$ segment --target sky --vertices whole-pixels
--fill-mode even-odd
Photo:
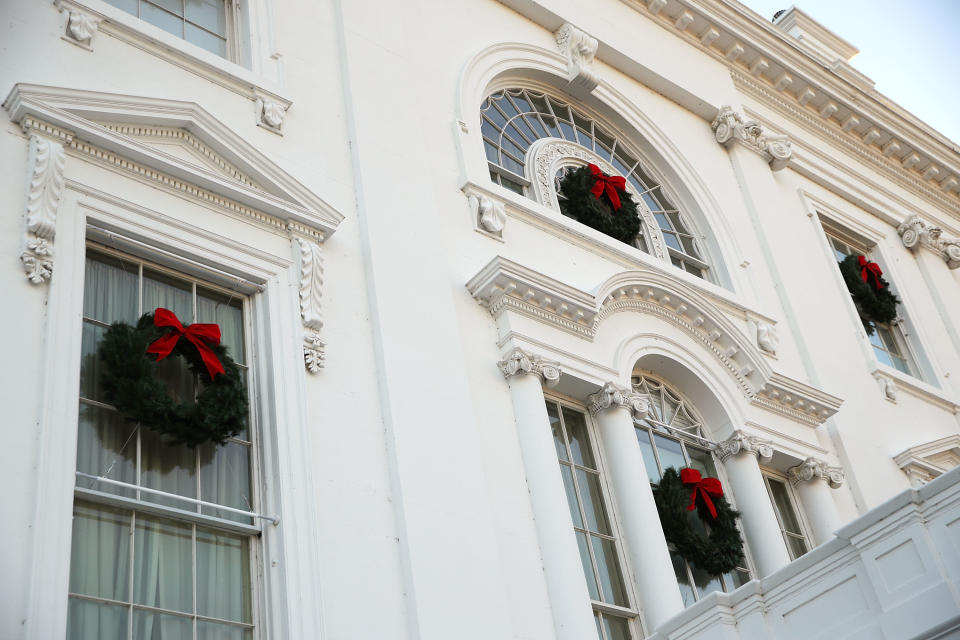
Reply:
[[[795,6],[861,51],[849,63],[875,81],[877,90],[950,139],[960,148],[960,14],[960,0],[794,0],[738,0],[769,20],[777,10]]]

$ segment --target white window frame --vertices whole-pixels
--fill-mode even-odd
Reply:
[[[791,548],[786,537],[801,537],[807,549],[802,555],[809,553],[814,547],[813,538],[799,499],[792,484],[786,475],[765,467],[761,467],[761,473],[763,477],[766,490],[781,531],[787,551],[791,561],[803,556],[794,556]],[[785,486],[788,500],[793,510],[801,530],[798,535],[791,532],[787,532],[784,526],[783,517],[774,499],[770,484],[771,479],[781,483]]]

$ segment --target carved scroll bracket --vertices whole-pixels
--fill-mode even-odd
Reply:
[[[728,148],[733,144],[738,143],[763,156],[769,162],[772,171],[778,171],[786,167],[792,157],[791,142],[787,136],[768,134],[764,132],[760,123],[753,120],[745,120],[729,106],[723,106],[711,126],[718,143]]]
[[[557,45],[561,53],[566,57],[568,69],[568,77],[571,84],[590,92],[596,88],[600,79],[592,67],[598,46],[598,41],[594,38],[570,24],[566,22],[555,34]]]
[[[924,247],[941,256],[945,261],[950,269],[960,268],[960,239],[956,238],[945,237],[941,228],[930,225],[916,215],[912,215],[899,225],[897,230],[905,247],[911,250],[915,250],[920,247]]]
[[[324,366],[326,342],[319,336],[323,325],[321,310],[321,300],[323,281],[323,265],[319,245],[308,240],[296,238],[299,249],[300,274],[299,293],[300,311],[304,332],[304,341],[303,350],[305,366],[310,373],[318,373]]]
[[[53,270],[53,243],[56,231],[56,220],[64,186],[65,153],[63,145],[54,140],[37,135],[31,135],[29,146],[29,179],[27,192],[25,248],[19,257],[28,278],[33,284],[42,284],[50,280]]]
[[[98,31],[100,20],[64,3],[56,2],[61,16],[61,38],[66,41],[88,50],[92,50],[94,39]]]

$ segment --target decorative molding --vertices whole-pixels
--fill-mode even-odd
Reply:
[[[771,442],[746,433],[741,430],[735,430],[730,437],[718,443],[715,452],[723,463],[729,458],[744,454],[751,454],[756,456],[760,461],[765,463],[773,457],[773,447]]]
[[[892,378],[878,374],[874,374],[884,398],[889,401],[895,404],[897,403],[897,398],[898,388],[895,382]]]
[[[20,254],[20,260],[28,278],[33,284],[42,284],[50,280],[53,270],[53,243],[56,231],[56,219],[64,185],[65,154],[63,145],[57,141],[34,134],[30,136],[28,163],[30,167],[30,175],[27,189],[25,250]]]
[[[761,350],[771,355],[776,355],[779,339],[773,325],[769,323],[761,321],[755,321],[757,333],[757,343]]]
[[[544,384],[549,387],[555,386],[559,382],[562,371],[559,364],[545,361],[539,356],[529,354],[518,348],[516,348],[508,355],[496,364],[506,379],[516,375],[534,375],[539,376]]]
[[[839,488],[843,484],[845,477],[843,468],[830,466],[825,461],[812,457],[808,457],[801,463],[789,469],[788,474],[792,484],[796,486],[803,482],[809,482],[817,479],[821,479],[827,482],[830,487],[834,489]]]
[[[92,51],[93,40],[97,32],[100,20],[92,17],[84,12],[64,6],[60,6],[61,22],[61,38],[66,41]]]
[[[526,167],[526,176],[531,183],[534,199],[557,212],[560,210],[556,189],[555,177],[561,169],[569,167],[578,167],[584,164],[595,164],[607,175],[619,175],[618,170],[608,161],[598,155],[591,150],[570,142],[546,138],[535,141],[528,150],[529,161]],[[633,196],[644,227],[644,235],[648,242],[650,253],[661,260],[669,260],[669,253],[658,223],[646,203],[631,182],[627,181],[624,188]]]
[[[255,103],[256,121],[257,125],[282,136],[282,129],[285,119],[288,105],[286,106],[276,101],[258,97]]]
[[[939,255],[944,259],[950,269],[960,268],[960,239],[956,238],[944,237],[942,229],[928,224],[916,215],[911,215],[898,226],[897,230],[905,247],[911,250],[916,250],[919,246],[930,250]]]
[[[718,143],[728,148],[735,143],[739,143],[751,150],[765,157],[773,171],[778,171],[786,167],[792,156],[791,142],[787,136],[765,134],[760,123],[755,120],[744,121],[741,115],[733,111],[730,106],[724,105],[712,123],[711,127]]]
[[[571,84],[590,92],[596,88],[599,82],[599,77],[593,69],[593,63],[598,47],[597,40],[569,23],[566,23],[555,32],[555,37],[558,48],[567,60],[568,78]]]
[[[606,382],[599,391],[588,396],[589,409],[592,415],[596,416],[600,412],[613,408],[625,408],[636,418],[643,418],[648,414],[650,406],[648,396],[640,394],[611,382]]]
[[[478,228],[497,238],[502,240],[506,219],[506,213],[504,204],[487,196],[471,194],[468,198],[468,203],[473,217],[474,223]]]
[[[916,489],[960,464],[960,435],[953,434],[924,444],[909,448],[894,457],[894,460],[909,478],[912,486]]]
[[[317,373],[324,365],[324,350],[325,344],[319,333],[323,326],[321,310],[321,303],[323,280],[323,264],[319,244],[298,237],[300,272],[299,295],[300,314],[305,332],[303,349],[306,368],[312,373]]]

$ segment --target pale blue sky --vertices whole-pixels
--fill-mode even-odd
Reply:
[[[798,0],[739,0],[745,5],[769,20],[778,9],[787,9],[793,4],[861,51],[852,59],[851,64],[876,82],[876,89],[953,141],[960,148],[960,6],[959,0]]]

